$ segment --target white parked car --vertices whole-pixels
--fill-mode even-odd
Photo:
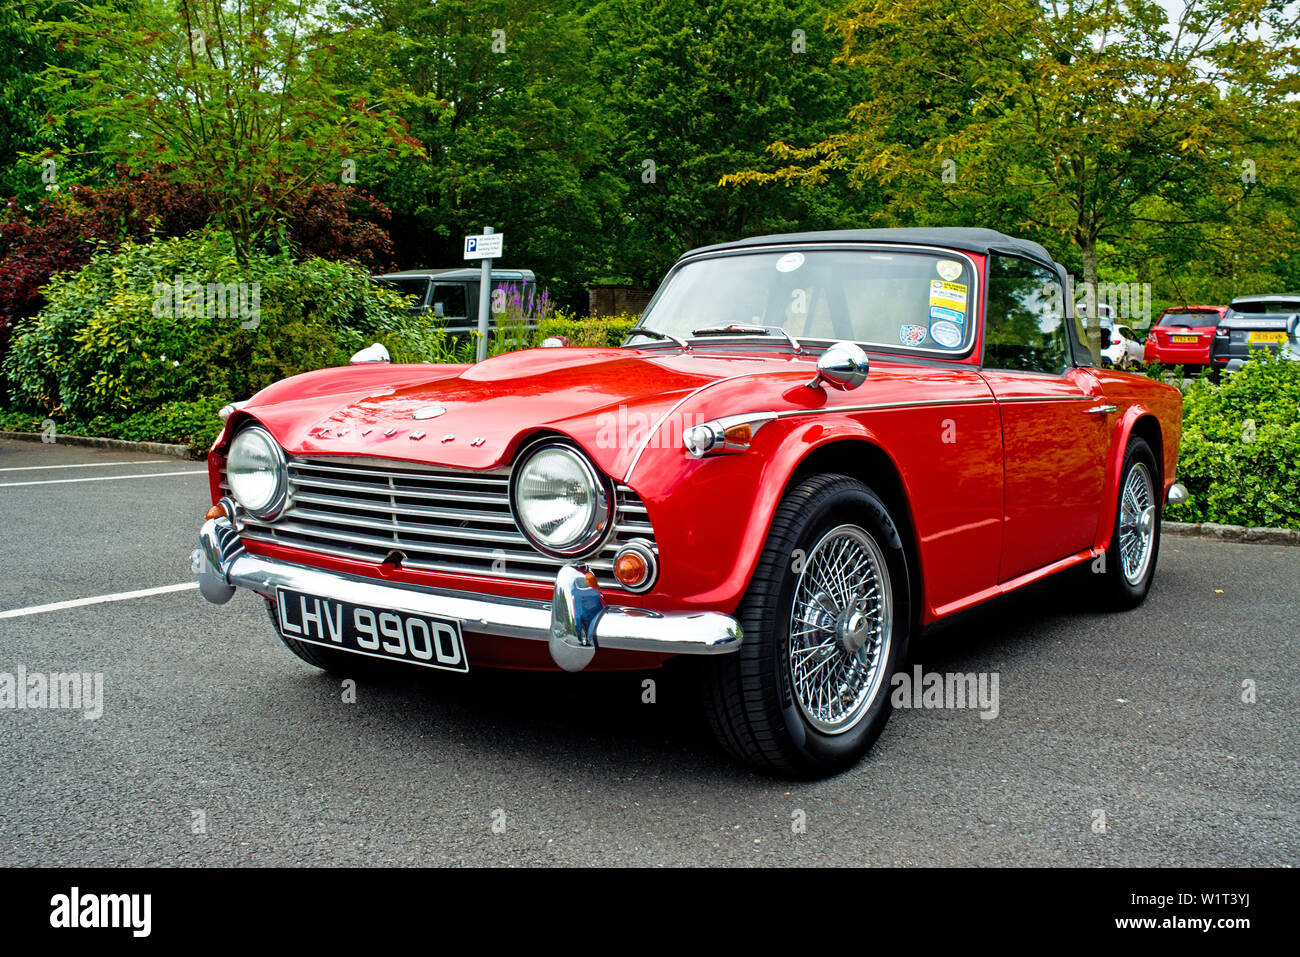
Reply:
[[[1130,326],[1116,322],[1113,307],[1102,302],[1098,307],[1099,319],[1101,326],[1102,354],[1102,364],[1121,369],[1141,368],[1144,361],[1144,342]],[[1090,325],[1087,316],[1086,304],[1077,305],[1077,314],[1086,326]]]
[[[1140,368],[1144,360],[1144,343],[1131,327],[1121,324],[1108,327],[1103,324],[1102,328],[1103,342],[1109,334],[1109,345],[1102,349],[1103,358],[1116,368],[1125,369]]]

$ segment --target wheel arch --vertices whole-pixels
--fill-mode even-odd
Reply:
[[[924,606],[924,578],[910,501],[901,472],[896,463],[882,447],[862,437],[847,438],[839,437],[812,448],[798,461],[788,477],[782,491],[782,498],[802,480],[812,475],[832,473],[846,475],[859,480],[880,497],[897,525],[908,567],[908,586],[913,617],[918,619]]]
[[[1154,413],[1140,405],[1133,405],[1119,423],[1107,470],[1106,490],[1099,515],[1097,549],[1104,551],[1110,547],[1113,532],[1111,519],[1117,506],[1122,468],[1129,443],[1133,437],[1141,438],[1151,447],[1159,472],[1156,483],[1157,507],[1163,513],[1165,491],[1164,482],[1165,465],[1163,431],[1158,418]]]

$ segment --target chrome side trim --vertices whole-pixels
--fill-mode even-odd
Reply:
[[[998,400],[991,396],[984,397],[926,400],[917,401],[913,400],[879,403],[839,406],[831,408],[815,409],[794,409],[776,413],[776,418],[785,418],[806,415],[867,411],[887,409],[935,407],[959,405],[997,404]]]
[[[915,400],[847,405],[814,409],[793,409],[772,413],[767,411],[744,413],[728,416],[728,420],[743,421],[760,417],[773,416],[778,419],[782,419],[801,416],[910,408],[921,408],[966,405],[994,405],[1009,402],[1096,401],[1094,396],[1053,396],[1041,397],[1035,396],[1000,398],[986,397],[952,398],[929,400]]]
[[[1047,402],[1096,401],[1098,397],[1089,395],[1080,395],[1076,396],[1016,396],[1000,398],[996,400],[1002,403],[1035,402]]]

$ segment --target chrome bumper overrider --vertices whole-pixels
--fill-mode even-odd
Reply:
[[[658,612],[644,609],[606,605],[599,591],[588,585],[584,568],[565,564],[557,575],[552,602],[423,588],[366,579],[247,554],[229,518],[213,518],[203,524],[193,562],[203,597],[214,604],[226,603],[240,586],[272,599],[279,587],[359,605],[461,621],[464,633],[546,641],[556,665],[569,672],[585,669],[598,648],[678,654],[719,654],[737,651],[742,641],[741,627],[732,617],[716,612]]]

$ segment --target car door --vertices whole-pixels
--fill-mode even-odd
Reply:
[[[981,372],[998,402],[1003,433],[1004,529],[998,581],[1006,581],[1089,548],[1095,543],[1113,413],[1107,405],[1099,382],[1090,370],[1075,363],[1059,280],[1054,270],[1018,257],[993,254],[989,259]]]

